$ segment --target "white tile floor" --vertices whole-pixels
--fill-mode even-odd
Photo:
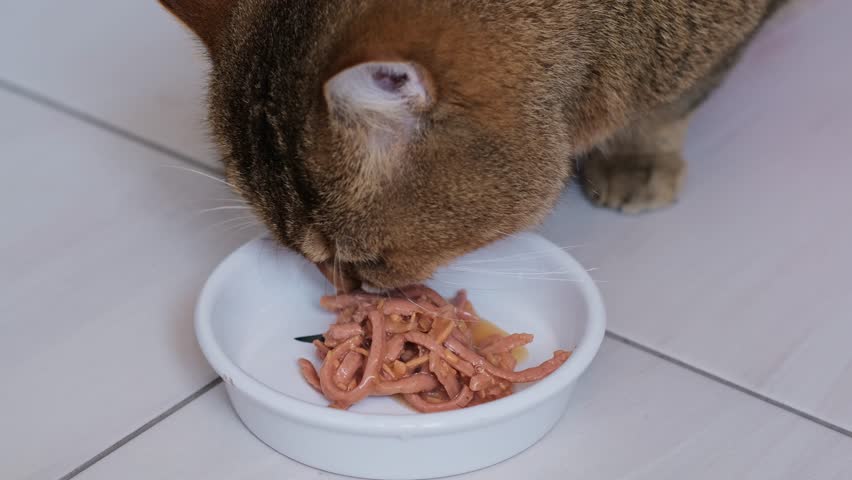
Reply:
[[[557,243],[578,246],[572,252],[599,272],[609,311],[612,335],[577,393],[577,401],[557,429],[540,444],[508,463],[462,478],[623,479],[852,479],[852,294],[852,252],[852,155],[846,145],[852,133],[851,3],[847,0],[799,0],[768,26],[724,88],[698,113],[688,148],[692,166],[686,195],[676,208],[634,219],[591,208],[572,191],[542,230]],[[199,211],[224,204],[228,194],[220,183],[183,169],[216,164],[202,126],[203,57],[186,34],[152,2],[34,0],[4,4],[0,18],[0,161],[5,175],[0,197],[4,219],[0,249],[0,479],[203,479],[334,478],[279,457],[248,434],[235,418],[190,332],[193,301],[204,277],[227,252],[254,234],[226,215]]]

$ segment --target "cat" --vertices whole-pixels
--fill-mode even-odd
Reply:
[[[719,85],[749,39],[785,0],[161,0],[162,4],[199,36],[210,56],[209,120],[223,157],[226,179],[248,202],[276,239],[319,264],[336,263],[346,274],[379,288],[393,288],[426,280],[438,268],[458,256],[541,222],[576,171],[587,196],[596,204],[630,213],[662,207],[676,200],[686,168],[681,152],[690,114]]]

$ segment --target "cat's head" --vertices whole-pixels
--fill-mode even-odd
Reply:
[[[570,173],[568,132],[560,132],[558,103],[544,93],[553,74],[546,65],[530,63],[524,52],[536,39],[506,31],[480,17],[432,7],[446,2],[373,2],[357,0],[161,0],[203,39],[211,55],[210,119],[224,155],[227,177],[279,241],[318,263],[334,260],[351,273],[375,286],[389,288],[426,280],[436,268],[467,252],[539,222],[554,203]],[[501,36],[513,35],[512,41],[501,42]],[[382,3],[381,9],[371,9],[371,3]]]

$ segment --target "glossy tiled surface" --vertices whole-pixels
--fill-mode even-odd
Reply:
[[[228,195],[221,184],[185,170],[175,161],[19,97],[0,91],[0,135],[5,181],[0,193],[4,213],[0,242],[0,376],[3,380],[0,409],[0,479],[58,478],[215,378],[196,346],[191,326],[195,295],[215,263],[252,234],[248,230],[230,233],[224,212],[200,213]]]
[[[140,137],[209,165],[216,165],[216,156],[206,134],[203,96],[207,64],[203,50],[185,29],[154,1],[81,0],[70,2],[36,0],[21,2],[4,2],[0,19],[0,79],[47,97]]]
[[[628,478],[632,480],[745,478],[772,480],[783,478],[845,479],[852,470],[852,440],[777,409],[768,408],[763,403],[616,342],[608,341],[580,387],[569,413],[540,444],[517,457],[492,468],[457,478],[473,480],[532,478],[548,480],[575,478],[602,480]],[[257,479],[282,478],[298,480],[341,477],[323,474],[284,458],[255,440],[231,413],[221,385],[79,476],[85,480],[109,480],[120,477],[129,480],[193,478],[216,479]]]
[[[852,431],[852,302],[850,274],[852,270],[852,155],[848,143],[852,130],[852,62],[843,62],[852,39],[846,20],[852,13],[852,4],[843,0],[799,1],[767,27],[722,89],[696,114],[687,148],[690,168],[686,190],[676,208],[634,218],[595,209],[570,193],[545,228],[551,238],[564,245],[585,245],[572,251],[588,266],[597,268],[608,303],[610,328],[622,335]]]
[[[201,283],[220,258],[253,235],[240,210],[201,211],[233,204],[222,183],[184,169],[216,162],[203,131],[202,88],[205,62],[189,36],[153,2],[49,2],[38,0],[4,5],[0,19],[0,156],[5,180],[0,191],[3,219],[0,246],[0,479],[57,479],[82,471],[79,478],[178,479],[201,478],[331,478],[277,456],[241,428],[219,388],[203,390],[215,377],[197,350],[191,330],[192,308]],[[852,454],[852,302],[849,296],[852,234],[852,162],[846,142],[852,132],[852,63],[845,61],[852,34],[847,25],[852,6],[847,0],[799,0],[766,28],[725,86],[697,114],[687,149],[690,160],[689,184],[681,202],[674,208],[633,219],[590,207],[572,190],[542,230],[598,272],[609,312],[612,338],[582,383],[571,411],[547,440],[513,460],[466,478],[508,479],[535,473],[537,478],[722,479],[849,479]]]

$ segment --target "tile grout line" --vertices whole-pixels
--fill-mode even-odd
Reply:
[[[606,337],[613,340],[651,355],[704,378],[732,389],[765,403],[823,427],[852,439],[852,431],[777,400],[726,379],[701,368],[692,365],[672,356],[635,341],[607,329]]]
[[[606,337],[632,348],[636,349],[709,380],[739,392],[767,404],[845,436],[852,439],[852,431],[846,429],[750,389],[690,364],[609,330],[606,330]],[[58,480],[71,480],[171,416],[222,383],[222,379],[218,377],[209,383],[146,423],[100,452],[96,455]]]
[[[82,122],[103,130],[164,155],[186,163],[207,173],[219,176],[221,172],[195,159],[109,123],[84,112],[77,110],[52,99],[4,79],[0,77],[0,88],[12,94],[27,99],[52,110],[62,113]],[[218,377],[136,429],[63,476],[58,480],[71,480],[122,447],[149,430],[222,383],[222,379]]]
[[[748,396],[852,439],[852,431],[846,429],[786,404],[778,401],[697,367],[640,343],[629,339],[610,330],[606,330],[606,337],[632,348],[636,349],[695,374],[744,394]],[[63,476],[58,480],[71,480],[144,433],[181,410],[185,407],[222,383],[222,379],[218,377],[209,383],[146,423],[100,452],[67,474]]]
[[[107,131],[120,137],[162,154],[184,162],[207,173],[221,175],[221,172],[210,166],[193,158],[107,122],[94,116],[73,108],[50,98],[4,79],[0,77],[0,88],[12,94],[25,98],[41,105],[69,116],[90,125]]]
[[[130,442],[180,410],[222,383],[222,379],[218,377],[212,381],[154,418],[100,452],[96,455],[60,478],[59,480],[70,480],[87,470],[114,452]]]
[[[86,113],[73,108],[0,77],[0,88],[14,95],[27,99],[52,110],[62,113],[82,122],[100,129],[164,155],[188,164],[209,174],[220,176],[221,172],[193,158],[140,136]],[[58,480],[71,480],[133,440],[163,421],[222,383],[222,379],[218,377],[136,429],[63,476]]]

